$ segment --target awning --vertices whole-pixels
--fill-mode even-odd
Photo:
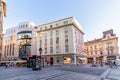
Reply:
[[[81,60],[86,60],[86,58],[80,57],[76,57]]]
[[[108,56],[107,59],[110,60],[115,60],[116,58],[116,56],[112,55],[114,56]]]

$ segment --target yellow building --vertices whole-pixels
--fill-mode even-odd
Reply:
[[[93,39],[95,40],[88,41],[84,43],[84,48],[86,55],[88,64],[89,63],[90,63],[94,61],[95,62],[99,62],[101,60],[104,62],[106,62],[110,60],[115,60],[116,58],[119,54],[118,49],[118,44],[117,46],[118,42],[118,37],[116,37],[116,36],[113,32],[113,30],[108,30],[103,32],[103,37],[98,39]]]

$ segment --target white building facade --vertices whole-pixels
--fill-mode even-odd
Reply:
[[[37,54],[39,54],[39,49],[41,46],[42,50],[42,56],[43,56],[45,60],[44,59],[45,63],[47,60],[51,65],[56,64],[75,64],[76,66],[77,61],[84,61],[85,59],[83,51],[83,45],[84,41],[83,37],[84,33],[81,26],[78,22],[74,17],[70,17],[68,18],[67,18],[56,21],[41,25],[37,26],[36,25],[37,35]]]
[[[3,39],[3,48],[2,61],[9,61],[9,60],[11,61],[25,59],[27,58],[27,56],[35,52],[36,51],[35,48],[36,49],[33,43],[37,42],[35,41],[36,39],[36,34],[34,30],[34,28],[35,24],[32,22],[23,22],[19,24],[14,27],[7,29]],[[30,49],[33,48],[34,48],[34,49]]]

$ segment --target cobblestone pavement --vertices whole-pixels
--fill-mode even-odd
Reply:
[[[88,74],[95,75],[99,75],[97,76],[101,75],[104,71],[107,71],[105,70],[109,67],[88,67],[80,66],[82,67],[76,66],[63,66],[65,67],[57,68],[64,71],[68,71],[80,73]]]
[[[52,67],[48,66],[50,67],[42,68],[42,70],[34,71],[33,72],[31,68],[21,67],[13,67],[6,69],[3,67],[0,68],[0,80],[101,80],[101,79],[100,75],[107,70],[108,67],[97,67],[81,66],[58,66],[60,67],[56,66]]]

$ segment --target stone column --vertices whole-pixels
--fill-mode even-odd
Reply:
[[[74,65],[76,65],[77,64],[76,59],[76,55],[74,53],[74,59],[73,57],[74,61]]]
[[[93,61],[96,62],[96,57],[93,57]]]

